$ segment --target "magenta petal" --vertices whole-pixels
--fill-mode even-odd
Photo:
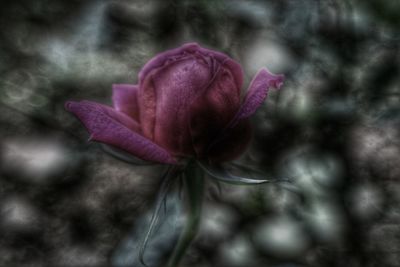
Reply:
[[[96,103],[88,101],[76,102],[66,102],[65,108],[79,118],[85,126],[91,135],[91,139],[97,141],[111,145],[124,150],[144,160],[157,162],[161,163],[176,164],[176,160],[165,150],[141,135],[134,131],[133,131],[131,127],[135,122],[127,116],[106,106]],[[127,123],[131,123],[128,127]]]
[[[241,88],[243,81],[243,72],[240,64],[235,61],[227,56],[226,54],[216,51],[201,47],[197,43],[191,42],[193,43],[187,43],[177,48],[166,51],[158,54],[149,61],[145,65],[141,70],[139,74],[139,84],[141,85],[144,81],[145,77],[154,69],[158,68],[164,65],[167,61],[183,55],[185,53],[194,53],[199,52],[205,57],[213,58],[217,60],[220,64],[224,65],[230,69],[235,77],[237,86],[239,88]]]
[[[209,145],[214,142],[214,139],[229,125],[240,106],[240,88],[236,87],[235,77],[230,70],[223,68],[215,78],[215,80],[200,97],[197,97],[192,103],[188,112],[190,114],[189,125],[192,145],[198,157],[204,156],[207,151]]]
[[[224,65],[230,69],[234,77],[236,82],[237,88],[241,89],[243,84],[243,71],[240,65],[235,61],[229,58],[228,58],[224,61]]]
[[[263,68],[257,73],[251,82],[245,98],[239,110],[236,114],[233,121],[231,122],[230,127],[234,127],[240,120],[247,118],[254,114],[258,107],[262,105],[267,95],[268,91],[270,87],[274,87],[278,89],[283,85],[284,75],[277,75],[270,73],[267,69]]]
[[[140,105],[140,118],[143,135],[152,140],[175,155],[184,156],[193,154],[189,129],[188,125],[190,104],[206,89],[212,77],[208,66],[204,64],[194,57],[189,57],[176,62],[170,63],[162,68],[154,70],[146,77],[141,85],[139,93]]]
[[[109,117],[115,120],[131,130],[135,132],[140,133],[141,132],[139,123],[138,122],[127,115],[121,112],[119,112],[112,108],[108,106],[98,103],[90,101],[82,101],[78,103],[74,102],[67,102],[66,105],[67,111],[69,103],[75,103],[80,105],[83,107],[91,107],[94,109],[101,110],[101,112],[105,114]]]
[[[160,67],[169,59],[184,52],[185,50],[190,51],[197,50],[201,47],[196,43],[186,43],[180,47],[163,52],[158,54],[145,64],[144,66],[139,73],[139,84],[143,84],[142,83],[146,75],[152,71],[154,69]]]
[[[137,100],[138,86],[129,84],[112,84],[113,92],[112,98],[114,107],[117,111],[122,112],[137,120],[138,120],[139,116],[139,109]]]

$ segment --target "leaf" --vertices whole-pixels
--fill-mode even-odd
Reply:
[[[112,266],[117,267],[138,267],[145,266],[154,267],[159,266],[166,261],[166,256],[170,255],[175,244],[183,227],[183,207],[176,191],[168,193],[168,198],[164,193],[169,190],[163,189],[164,194],[160,192],[157,199],[155,210],[150,211],[139,218],[135,223],[135,227],[118,246],[111,257]],[[142,265],[143,258],[145,257],[146,265]],[[165,205],[165,212],[160,208]],[[141,247],[144,254],[140,256]],[[146,241],[145,247],[142,246],[145,239]],[[142,230],[147,228],[147,232]]]
[[[188,213],[186,222],[182,233],[179,238],[178,242],[168,262],[167,267],[177,267],[191,243],[197,234],[200,222],[201,214],[204,192],[204,171],[191,161],[186,167],[184,174],[185,190],[188,207]]]
[[[152,215],[148,229],[140,245],[139,252],[139,259],[140,263],[146,266],[144,259],[144,255],[147,244],[149,240],[156,225],[160,210],[162,206],[164,206],[166,211],[166,199],[170,184],[171,184],[171,178],[175,178],[172,176],[178,173],[174,170],[176,170],[176,167],[169,167],[165,173],[162,178],[162,183],[159,191],[158,194],[155,205],[155,208]]]
[[[267,183],[269,183],[290,182],[289,180],[285,179],[257,179],[244,177],[233,175],[223,168],[223,167],[215,165],[207,165],[203,163],[199,162],[197,162],[200,167],[209,175],[213,178],[218,180],[222,182],[239,185],[253,185]]]

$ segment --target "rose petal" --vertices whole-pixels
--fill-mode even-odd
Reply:
[[[235,79],[237,88],[241,89],[243,84],[243,71],[241,65],[237,62],[225,54],[217,51],[210,50],[205,48],[199,47],[198,49],[202,54],[207,55],[218,60],[219,63],[230,70],[232,74]]]
[[[78,104],[82,109],[88,108],[86,109],[93,108],[91,109],[101,110],[101,112],[106,114],[109,117],[117,121],[134,132],[141,133],[140,126],[137,121],[125,114],[121,112],[119,112],[112,108],[108,106],[98,103],[90,101],[86,101],[75,102],[71,101],[66,103],[66,107],[69,112],[68,108],[70,105],[74,105]]]
[[[156,121],[154,132],[156,142],[171,151],[183,153],[183,155],[193,153],[193,149],[191,143],[190,132],[188,124],[190,105],[205,89],[212,75],[207,67],[200,63],[195,59],[190,59],[173,64],[158,73],[153,79],[157,94]]]
[[[79,118],[85,126],[91,135],[91,139],[117,147],[126,151],[144,160],[152,161],[161,163],[176,164],[176,160],[164,149],[153,143],[149,140],[133,130],[133,126],[137,123],[124,114],[114,110],[106,106],[96,103],[88,101],[76,102],[66,102],[65,108]]]
[[[177,123],[185,120],[186,113],[185,109],[194,93],[199,93],[198,87],[199,83],[194,81],[198,75],[190,75],[181,72],[183,64],[193,71],[193,69],[189,66],[192,61],[192,65],[196,65],[198,69],[202,68],[201,72],[207,71],[207,77],[203,77],[204,81],[211,81],[210,69],[214,66],[202,67],[200,63],[196,62],[196,58],[192,53],[201,49],[197,43],[187,43],[178,48],[172,49],[156,55],[149,62],[144,65],[139,74],[139,99],[140,119],[143,135],[152,140],[156,140],[159,135],[155,134],[156,120],[162,125],[165,125],[172,120],[173,123],[169,129],[160,129],[156,131],[161,135],[169,133],[175,137],[171,139],[168,135],[164,140],[160,140],[164,147],[172,148],[178,141],[182,139],[181,135],[186,135],[186,130],[181,127],[176,127]],[[175,120],[175,113],[179,110],[179,118]],[[160,113],[166,120],[157,118]],[[186,77],[186,81],[181,80]],[[158,82],[153,79],[154,76]],[[161,84],[161,88],[157,87]],[[174,135],[174,132],[179,133]],[[165,75],[167,73],[171,76]]]
[[[239,63],[229,58],[224,62],[224,65],[230,69],[236,81],[236,86],[240,91],[243,85],[243,71]]]
[[[192,53],[199,52],[204,56],[216,59],[220,64],[225,65],[230,69],[236,80],[237,87],[241,88],[243,81],[243,71],[239,63],[238,63],[225,54],[220,52],[201,47],[196,43],[186,43],[180,47],[163,52],[158,54],[145,64],[139,73],[139,84],[142,84],[145,78],[153,69],[158,68],[164,65],[168,60],[173,61],[174,58],[188,52]]]
[[[154,140],[154,129],[156,114],[156,91],[152,79],[147,79],[141,86],[138,93],[139,105],[139,112],[142,132],[144,136],[151,140]]]
[[[189,123],[192,143],[198,157],[206,156],[205,155],[209,146],[222,132],[233,118],[240,105],[240,88],[236,87],[235,77],[233,76],[231,71],[224,68],[219,71],[219,72],[214,81],[201,96],[200,96],[192,103],[189,111],[190,117]]]
[[[196,43],[188,43],[186,44],[185,44],[180,47],[163,52],[158,54],[146,63],[143,67],[139,73],[139,85],[143,82],[145,77],[154,69],[163,66],[165,62],[169,59],[175,58],[173,57],[180,54],[181,54],[186,50],[192,51],[195,50],[199,49],[199,45]]]
[[[232,159],[241,154],[247,146],[250,139],[250,125],[246,119],[252,115],[263,102],[267,95],[269,88],[272,87],[279,89],[283,83],[284,75],[275,75],[271,73],[266,69],[261,69],[256,75],[251,82],[246,96],[238,111],[233,118],[227,125],[223,131],[213,140],[208,148],[208,155],[215,155],[210,159],[216,162]]]
[[[133,118],[137,121],[139,120],[139,109],[137,99],[138,89],[138,85],[124,84],[112,84],[113,92],[112,98],[114,107],[117,111],[122,112]]]
[[[229,128],[233,127],[241,120],[249,117],[254,114],[258,107],[262,105],[267,95],[268,91],[270,87],[274,87],[278,89],[283,85],[284,75],[276,75],[271,73],[265,68],[259,71],[255,76],[251,82],[247,93],[242,105],[239,110],[236,114],[233,120],[230,124]]]
[[[173,154],[183,156],[193,153],[188,125],[189,110],[191,102],[199,96],[206,88],[212,76],[208,67],[202,60],[193,56],[188,57],[154,70],[147,75],[139,91],[140,107],[140,120],[144,135],[158,144],[165,148]]]

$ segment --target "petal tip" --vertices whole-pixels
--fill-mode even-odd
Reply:
[[[200,47],[198,43],[194,42],[188,42],[190,43],[186,43],[182,45],[182,48],[187,49],[189,49],[196,48],[196,49]]]
[[[282,86],[284,82],[284,75],[280,74],[281,75],[277,75],[277,77],[273,80],[271,82],[271,86],[279,90]]]
[[[262,68],[259,72],[260,73],[262,72],[266,77],[268,81],[268,86],[273,87],[276,89],[280,89],[284,82],[285,76],[282,74],[275,74],[271,72],[266,68]]]
[[[71,112],[73,108],[73,106],[78,102],[72,101],[66,101],[64,105],[64,107],[66,110]]]

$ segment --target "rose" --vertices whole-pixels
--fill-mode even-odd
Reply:
[[[264,101],[271,86],[278,88],[283,84],[283,75],[274,75],[262,68],[252,80],[246,94],[242,97],[243,76],[241,66],[235,61],[223,53],[203,48],[194,43],[188,43],[178,48],[158,54],[145,65],[140,72],[138,85],[113,84],[113,108],[98,103],[87,101],[75,102],[71,101],[66,103],[66,109],[76,115],[83,123],[91,135],[91,139],[122,149],[144,160],[177,165],[180,159],[191,158],[213,162],[220,162],[236,158],[244,151],[249,142],[251,129],[248,119]]]
[[[193,158],[201,162],[188,161],[186,165],[170,166],[163,175],[163,181],[156,203],[156,208],[139,250],[139,260],[144,264],[144,250],[157,220],[158,213],[168,191],[170,179],[184,173],[181,177],[185,180],[185,190],[187,194],[189,213],[182,233],[169,259],[167,266],[174,267],[178,265],[185,251],[195,236],[199,226],[204,184],[204,173],[219,180],[235,183],[254,184],[268,182],[268,180],[250,179],[231,175],[208,163],[221,162],[236,158],[245,150],[250,140],[250,129],[249,118],[263,102],[270,87],[279,88],[283,82],[283,75],[274,75],[262,68],[252,80],[246,94],[242,92],[243,75],[240,65],[226,55],[219,52],[203,48],[196,44],[190,43],[178,48],[161,53],[149,61],[140,71],[138,85],[122,84],[113,84],[113,100],[114,108],[94,102],[86,101],[76,102],[70,101],[66,103],[66,109],[76,115],[83,123],[91,135],[90,139],[121,149],[144,160],[170,164],[181,164],[181,160]]]

